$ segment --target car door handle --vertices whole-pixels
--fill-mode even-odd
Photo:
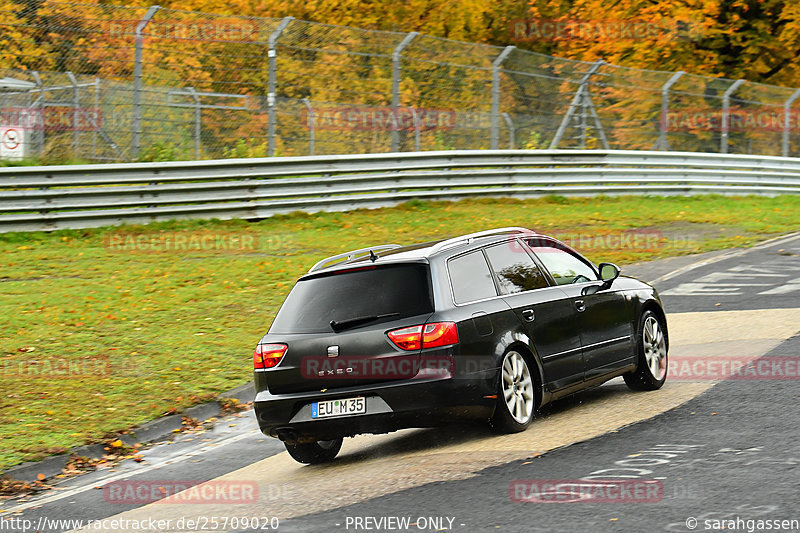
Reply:
[[[530,322],[534,321],[535,317],[534,311],[531,309],[527,309],[522,311],[522,315],[525,321]]]
[[[585,311],[586,308],[584,300],[575,300],[575,305],[578,311],[581,312]]]

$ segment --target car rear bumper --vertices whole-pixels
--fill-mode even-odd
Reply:
[[[260,380],[256,379],[256,393],[254,409],[261,431],[266,435],[292,441],[324,440],[366,433],[384,433],[408,427],[431,427],[458,420],[489,418],[493,413],[496,400],[494,382],[496,371],[474,374],[472,378],[414,379],[361,386],[288,394],[274,395],[265,387],[258,391]],[[366,397],[366,414],[317,419],[311,418],[311,403],[317,401],[359,397]]]

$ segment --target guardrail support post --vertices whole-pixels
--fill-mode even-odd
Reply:
[[[720,153],[728,153],[729,124],[730,116],[730,96],[746,81],[743,79],[739,79],[732,84],[723,94],[722,121],[721,128]]]
[[[782,145],[782,154],[785,158],[789,156],[789,145],[790,121],[791,107],[793,103],[800,95],[800,89],[798,89],[784,102],[784,119]]]
[[[277,95],[276,97],[277,73],[277,41],[285,29],[295,18],[291,16],[287,16],[280,22],[278,26],[270,35],[268,39],[268,91],[267,95],[268,117],[268,145],[267,156],[273,156],[275,151],[276,111]]]
[[[409,32],[395,48],[392,54],[392,111],[396,123],[398,118],[397,116],[400,103],[400,97],[399,93],[400,87],[401,63],[402,52],[419,34],[419,32]],[[393,152],[399,152],[399,131],[395,127],[392,131],[391,146]]]
[[[141,146],[141,102],[142,80],[143,33],[143,31],[160,8],[161,7],[157,5],[152,5],[135,27],[135,44],[134,81],[133,108],[132,135],[132,147],[131,158],[135,160],[139,157]]]
[[[491,149],[495,150],[498,149],[499,137],[499,118],[500,94],[501,90],[500,85],[500,67],[509,55],[516,47],[512,45],[505,47],[501,53],[493,60],[492,65],[491,111]]]
[[[663,85],[661,91],[662,95],[659,137],[653,149],[665,151],[670,149],[667,137],[668,125],[667,120],[669,109],[669,92],[671,88],[685,73],[685,71],[678,71]]]
[[[307,110],[307,118],[309,130],[309,155],[312,156],[314,155],[315,145],[315,117],[313,109],[308,98],[303,98],[302,101],[305,106]]]

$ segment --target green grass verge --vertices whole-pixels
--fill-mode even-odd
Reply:
[[[89,442],[209,398],[249,380],[252,348],[268,326],[294,280],[321,257],[370,244],[420,242],[499,226],[520,225],[570,239],[592,259],[625,263],[751,244],[766,237],[800,229],[800,197],[698,197],[633,197],[578,199],[555,197],[526,201],[488,199],[447,203],[411,202],[394,208],[344,213],[294,214],[252,223],[240,221],[182,221],[145,226],[36,233],[0,234],[2,328],[0,332],[0,375],[3,385],[0,397],[0,470]],[[632,230],[646,238],[617,241],[606,236]],[[174,250],[178,238],[187,240]]]

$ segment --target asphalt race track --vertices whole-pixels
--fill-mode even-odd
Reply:
[[[124,463],[114,471],[102,470],[66,481],[33,499],[3,504],[1,531],[270,531],[419,531],[508,532],[633,531],[799,531],[800,436],[800,388],[800,234],[752,248],[623,268],[623,273],[653,282],[663,296],[671,332],[670,373],[666,386],[657,392],[633,393],[619,380],[548,406],[527,432],[497,437],[482,425],[406,431],[346,440],[337,461],[325,466],[301,466],[288,457],[280,443],[259,435],[250,412],[220,420],[212,432],[184,435],[144,451],[145,463]],[[747,365],[740,378],[724,380],[718,362]],[[196,497],[173,496],[170,502],[152,502],[175,487],[190,486]],[[611,480],[618,485],[588,485],[591,479]],[[149,486],[151,497],[125,489]]]

